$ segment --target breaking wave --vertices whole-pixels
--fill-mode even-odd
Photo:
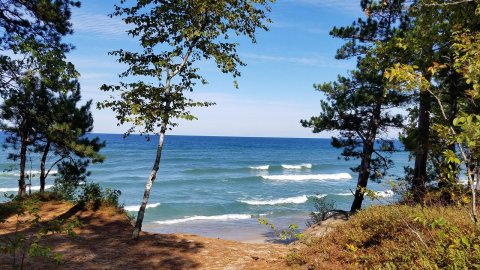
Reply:
[[[309,169],[310,169],[312,168],[312,164],[306,163],[308,164],[291,165],[282,164],[281,166],[283,169],[292,170]]]
[[[268,165],[263,165],[261,166],[250,166],[249,168],[253,170],[268,170],[270,166]]]
[[[288,204],[301,204],[307,202],[309,197],[317,197],[322,198],[320,197],[324,197],[327,195],[318,195],[312,196],[303,195],[299,196],[293,197],[274,199],[268,200],[239,200],[239,203],[240,202],[251,205],[269,205]]]
[[[208,220],[223,221],[232,220],[236,220],[251,219],[253,215],[245,214],[225,214],[227,215],[207,216],[197,216],[187,217],[180,219],[176,219],[161,221],[156,221],[153,223],[160,224],[168,225],[172,224],[183,223],[193,221]]]
[[[18,187],[13,187],[15,188],[0,188],[0,192],[13,192],[18,191]],[[33,191],[38,191],[40,190],[40,186],[32,186],[31,189]],[[53,187],[53,185],[45,185],[45,189],[49,189]],[[27,193],[29,189],[29,188],[27,185]]]
[[[139,210],[140,206],[141,205],[133,205],[129,206],[125,206],[124,208],[126,211],[135,212]],[[155,208],[159,206],[161,204],[159,203],[154,203],[152,204],[147,204],[146,208]]]
[[[18,171],[2,171],[4,172],[0,172],[0,175],[9,176],[20,176],[20,172]],[[25,175],[28,176],[31,174],[33,178],[40,175],[40,171],[36,170],[27,170],[29,171],[25,171]],[[59,171],[53,170],[51,171],[50,171],[49,175],[57,175]]]
[[[388,197],[392,197],[394,196],[394,192],[391,190],[387,190],[383,191],[376,191],[375,194],[376,196],[385,198]],[[334,195],[341,196],[353,196],[355,195],[350,192],[345,192],[347,193],[338,193]]]
[[[262,178],[267,180],[282,181],[296,181],[317,180],[345,180],[353,178],[350,174],[346,173],[338,173],[336,174],[322,174],[300,175],[275,175],[261,176]]]

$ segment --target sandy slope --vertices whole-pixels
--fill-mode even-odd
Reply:
[[[180,234],[170,235],[143,233],[140,240],[131,240],[132,227],[125,215],[113,209],[103,208],[95,211],[77,208],[68,203],[50,202],[42,206],[41,211],[42,220],[50,220],[59,216],[65,218],[77,217],[82,222],[82,227],[77,230],[77,238],[71,238],[63,234],[48,235],[42,243],[52,247],[54,252],[58,252],[63,254],[61,265],[57,266],[49,259],[28,259],[25,269],[283,269],[287,267],[283,258],[289,250],[288,246],[276,244],[252,244]],[[0,240],[5,241],[7,237],[12,237],[15,226],[15,220],[12,216],[6,223],[0,224]],[[0,258],[0,269],[9,269],[12,257],[2,254]],[[23,228],[23,232],[28,232],[28,228]]]

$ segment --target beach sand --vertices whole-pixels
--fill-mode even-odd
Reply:
[[[282,269],[286,267],[283,258],[289,250],[288,246],[279,244],[258,244],[244,243],[221,239],[209,238],[188,234],[168,234],[142,233],[139,240],[131,240],[132,225],[125,215],[112,208],[94,210],[76,209],[70,203],[48,203],[42,206],[40,213],[44,220],[50,220],[59,216],[63,218],[76,217],[82,222],[81,228],[76,229],[77,237],[72,238],[63,234],[48,235],[42,241],[42,245],[51,246],[54,252],[63,254],[61,265],[57,266],[51,259],[39,258],[32,259],[28,258],[24,269]],[[3,241],[14,236],[15,218],[11,217],[4,223],[0,224],[0,240]],[[0,254],[0,269],[11,269],[11,255]],[[20,228],[21,234],[30,234],[31,228]]]
[[[217,238],[248,243],[283,243],[269,226],[258,223],[258,218],[254,218],[244,220],[224,221],[198,221],[181,223],[166,225],[161,225],[153,223],[148,223],[144,224],[143,229],[149,232],[167,234],[193,234],[211,238]],[[268,218],[268,221],[272,223],[278,228],[283,229],[287,228],[291,223],[298,225],[300,231],[305,230],[305,223],[308,212],[303,215],[294,215]]]
[[[43,221],[59,218],[64,219],[75,217],[81,222],[82,226],[76,229],[77,236],[73,238],[63,234],[56,234],[45,236],[40,244],[52,247],[53,252],[62,254],[61,265],[56,265],[51,259],[39,258],[27,258],[24,269],[268,269],[288,269],[284,258],[292,248],[298,248],[299,244],[295,243],[289,245],[272,243],[271,236],[264,232],[269,230],[259,225],[259,229],[246,234],[244,228],[240,227],[232,231],[230,227],[226,228],[221,226],[215,227],[221,223],[210,225],[212,231],[221,228],[217,235],[234,238],[241,238],[242,242],[216,238],[211,238],[189,234],[163,234],[142,232],[139,240],[131,240],[132,226],[130,221],[120,210],[112,208],[88,209],[76,207],[70,203],[60,202],[49,202],[42,205],[40,212]],[[0,242],[14,236],[16,221],[15,217],[9,217],[5,223],[0,223]],[[11,269],[11,256],[4,254],[0,254],[0,269]],[[19,231],[26,236],[33,230],[28,227],[20,227]],[[319,226],[320,230],[325,226]],[[243,233],[235,233],[241,230]]]

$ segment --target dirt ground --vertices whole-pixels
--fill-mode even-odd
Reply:
[[[244,243],[220,239],[215,239],[185,234],[157,234],[143,232],[139,240],[131,240],[132,224],[126,215],[117,209],[104,207],[95,210],[91,207],[74,206],[70,203],[53,201],[43,204],[39,212],[43,222],[55,219],[67,220],[73,218],[77,218],[81,225],[75,231],[77,236],[73,237],[64,234],[50,234],[44,237],[41,244],[52,248],[53,252],[62,254],[61,264],[57,265],[52,259],[40,258],[27,258],[24,269],[233,269],[288,269],[285,258],[290,250],[302,248],[305,241],[289,244],[266,244]],[[317,237],[327,233],[347,220],[346,216],[337,215],[319,225],[309,228],[305,233],[306,237]],[[4,243],[15,236],[16,218],[12,216],[5,222],[0,224],[0,241]],[[2,252],[0,256],[0,269],[11,269],[12,257]],[[18,229],[21,234],[28,235],[33,229],[25,226]]]
[[[53,251],[62,254],[61,264],[57,265],[50,259],[40,258],[32,260],[28,259],[25,265],[25,269],[283,269],[287,267],[283,258],[289,250],[289,246],[278,244],[250,244],[183,234],[162,234],[142,233],[139,240],[131,240],[132,225],[125,215],[110,208],[94,210],[81,209],[70,204],[57,202],[45,204],[41,207],[40,215],[44,221],[59,217],[63,219],[77,217],[83,226],[76,230],[77,236],[73,238],[63,234],[48,235],[42,240],[42,244],[52,247]],[[6,223],[0,224],[0,238],[3,242],[8,238],[14,237],[16,218],[10,217]],[[3,254],[0,257],[0,269],[11,269],[11,256]],[[21,233],[28,233],[29,228],[20,228]]]

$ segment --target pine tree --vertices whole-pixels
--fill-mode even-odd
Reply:
[[[378,180],[384,177],[393,162],[385,154],[393,150],[393,142],[388,140],[381,140],[381,151],[375,147],[379,134],[386,134],[389,129],[402,127],[404,118],[400,115],[391,115],[389,111],[393,108],[402,106],[409,99],[406,95],[392,90],[387,87],[383,77],[385,70],[394,62],[396,48],[393,39],[401,35],[408,22],[403,13],[403,1],[370,1],[364,0],[360,3],[367,16],[367,20],[359,19],[350,26],[346,27],[334,28],[330,34],[348,41],[338,51],[336,57],[342,59],[357,57],[357,69],[352,71],[349,78],[340,76],[337,82],[314,86],[327,96],[327,101],[321,101],[322,112],[316,117],[312,117],[309,121],[303,120],[301,125],[312,128],[315,133],[326,130],[335,130],[340,131],[340,136],[332,139],[332,146],[344,148],[342,155],[347,159],[354,158],[360,158],[360,165],[352,170],[359,173],[354,200],[351,207],[352,212],[358,211],[361,207],[369,179]]]

